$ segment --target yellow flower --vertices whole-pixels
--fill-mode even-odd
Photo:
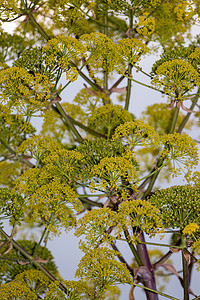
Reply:
[[[76,80],[77,80],[78,76],[78,72],[76,68],[74,67],[70,68],[70,69],[66,74],[66,79],[72,82]]]
[[[155,30],[155,21],[153,17],[151,16],[147,16],[149,15],[148,13],[144,13],[143,16],[140,17],[138,24],[136,29],[138,33],[144,36],[150,36]]]
[[[199,228],[199,226],[195,223],[189,223],[183,230],[183,234],[186,235],[192,235],[192,233],[195,233]]]

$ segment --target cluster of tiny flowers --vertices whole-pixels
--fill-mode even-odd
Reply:
[[[115,43],[109,38],[105,34],[92,32],[94,33],[86,34],[82,35],[80,38],[85,46],[87,47],[87,50],[91,52],[91,54],[89,58],[89,62],[91,70],[90,69],[90,74],[91,78],[95,74],[97,70],[102,70],[106,72],[111,73],[118,67],[121,62],[121,58],[117,50]]]
[[[108,157],[103,158],[98,165],[94,166],[91,171],[91,178],[92,178],[91,182],[90,187],[92,191],[96,189],[101,191],[105,191],[109,195],[111,194],[117,196],[121,195],[122,199],[127,199],[128,193],[126,190],[126,186],[123,186],[123,179],[129,182],[130,186],[135,193],[138,187],[137,181],[138,179],[138,173],[135,164],[132,152],[128,150],[122,156]]]
[[[194,255],[200,255],[200,237],[198,240],[193,243],[191,247],[194,252]],[[200,261],[198,259],[198,264],[199,266],[196,267],[199,269],[200,269]]]
[[[11,19],[17,16],[20,12],[20,10],[18,6],[18,1],[14,0],[0,0],[0,12],[1,18],[7,20],[7,19]]]
[[[56,65],[58,64],[64,70],[68,70],[70,63],[71,60],[79,60],[83,57],[85,56],[86,49],[82,43],[77,39],[72,37],[66,36],[62,36],[62,35],[50,40],[42,49],[43,51],[46,55],[46,64],[48,65],[52,65],[50,64]]]
[[[174,98],[178,101],[183,101],[183,95],[187,92],[193,90],[196,85],[197,87],[200,83],[200,75],[190,63],[180,59],[172,59],[174,60],[167,61],[163,63],[159,66],[158,67],[156,71],[156,75],[152,81],[151,83],[158,88],[160,88],[164,85],[164,91],[170,96]]]
[[[116,239],[117,238],[113,236],[113,232],[112,231],[112,235],[105,231],[111,227],[115,227],[117,224],[117,213],[113,211],[109,208],[102,208],[100,209],[94,209],[90,211],[89,211],[80,219],[79,219],[77,223],[75,235],[79,237],[80,236],[84,234],[85,236],[86,243],[81,241],[81,248],[90,251],[91,248],[95,248],[96,247],[101,243],[106,243],[110,244],[112,241]]]
[[[133,65],[134,64],[140,60],[142,54],[146,54],[149,53],[149,48],[141,41],[137,39],[133,38],[128,38],[120,40],[119,39],[118,46],[118,50],[120,54],[125,62]]]
[[[146,13],[144,14],[139,19],[139,23],[138,21],[137,27],[136,29],[138,33],[144,36],[148,36],[152,35],[155,30],[155,21],[153,17],[151,16],[147,16],[150,14]]]
[[[190,173],[192,167],[196,167],[198,163],[198,151],[196,143],[191,137],[186,134],[182,135],[178,133],[173,133],[175,134],[168,134],[160,137],[161,140],[165,146],[163,150],[161,152],[161,157],[165,157],[177,163],[175,164],[171,171],[174,175],[175,175],[179,173],[182,167],[178,164],[182,164]]]
[[[28,286],[23,284],[24,283],[19,283],[16,281],[12,281],[5,284],[1,284],[0,287],[1,298],[2,300],[13,299],[24,299],[37,300],[38,298],[35,292],[31,290]]]
[[[161,2],[161,0],[150,0],[150,2],[151,6],[155,7],[159,5]]]
[[[196,66],[199,71],[200,61],[200,48],[198,47],[196,47],[194,51],[189,55],[189,58],[194,66]]]
[[[123,141],[129,145],[132,148],[136,146],[141,146],[145,147],[150,145],[159,146],[160,145],[160,141],[159,136],[153,128],[153,127],[147,124],[140,120],[136,120],[135,122],[133,121],[126,122],[117,127],[114,134],[112,138],[112,140],[120,139],[123,138]]]
[[[174,12],[176,15],[178,20],[181,21],[190,20],[193,14],[193,8],[191,3],[188,2],[190,1],[181,1],[181,3],[177,4],[174,10]]]
[[[20,149],[21,152],[36,158],[38,162],[42,163],[42,167],[40,168],[29,169],[20,176],[15,182],[15,190],[19,190],[24,196],[24,200],[25,210],[29,212],[27,216],[27,220],[31,217],[32,221],[38,222],[42,222],[49,230],[55,234],[59,234],[60,226],[65,228],[67,230],[75,224],[74,210],[80,212],[83,208],[81,202],[78,200],[77,195],[73,188],[73,182],[70,186],[70,184],[77,174],[76,166],[83,156],[77,151],[68,151],[55,142],[50,138],[43,139],[39,136],[37,136],[30,140],[30,145],[27,140],[23,143]]]
[[[60,148],[60,145],[56,143],[53,139],[49,137],[45,137],[40,135],[36,135],[31,138],[27,139],[21,143],[21,144],[18,148],[18,153],[20,153],[27,156],[27,157],[36,159],[37,162],[40,162],[41,158],[43,157],[45,152],[47,152],[48,149],[52,149],[56,150],[56,148]]]
[[[77,80],[78,76],[78,72],[76,68],[74,67],[73,67],[68,70],[70,71],[67,71],[66,75],[66,79],[72,82],[76,80]]]
[[[92,280],[95,284],[103,289],[107,289],[110,285],[122,283],[123,284],[127,283],[131,284],[132,280],[129,272],[124,263],[118,262],[115,257],[117,254],[116,252],[107,248],[102,248],[100,247],[95,249],[88,251],[81,260],[76,271],[75,276],[80,278],[84,280]]]
[[[128,121],[132,121],[133,119],[132,115],[129,112],[118,105],[109,104],[105,104],[105,105],[98,108],[92,111],[90,116],[88,120],[88,126],[95,129],[96,130],[105,134],[108,134],[108,138],[109,137],[113,130],[115,128],[122,123],[124,123]]]
[[[183,234],[186,235],[191,235],[196,232],[199,228],[199,226],[195,223],[189,223],[183,230]]]
[[[61,178],[69,183],[75,179],[76,179],[77,175],[77,171],[79,170],[78,166],[81,162],[83,158],[83,154],[82,154],[78,151],[71,150],[67,150],[63,148],[51,148],[49,152],[45,154],[43,160],[44,166],[41,171],[41,173],[44,177],[55,178]],[[47,174],[47,176],[44,175]]]
[[[160,219],[160,213],[159,209],[153,206],[150,202],[143,200],[134,200],[130,201],[126,201],[122,202],[119,208],[118,216],[118,220],[120,223],[121,230],[130,230],[130,236],[131,240],[135,242],[136,241],[138,240],[138,229],[140,233],[140,229],[149,235],[152,236],[159,232],[163,232],[162,223]],[[134,228],[133,232],[132,228]]]
[[[199,188],[194,188],[189,185],[184,186],[175,186],[157,191],[150,197],[149,202],[160,210],[160,218],[166,228],[170,227],[174,228],[178,227],[181,231],[188,225],[192,223],[200,224],[200,192]]]
[[[47,104],[47,100],[51,98],[51,93],[52,85],[47,76],[39,74],[32,75],[28,73],[25,69],[18,67],[12,67],[1,71],[0,82],[0,87],[2,100],[2,104],[6,105],[7,107],[21,115],[28,109],[33,112],[46,108]]]

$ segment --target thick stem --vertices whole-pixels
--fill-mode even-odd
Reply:
[[[137,246],[137,252],[142,263],[142,265],[143,265],[148,268],[148,269],[151,274],[151,280],[145,281],[143,281],[143,285],[148,288],[152,290],[157,291],[155,278],[153,268],[151,264],[147,248],[145,244],[142,244],[138,243]],[[158,300],[158,294],[153,292],[146,290],[146,295],[148,300]],[[139,235],[139,238],[141,242],[145,242],[145,240],[143,232],[142,231]]]
[[[183,273],[183,280],[184,296],[184,300],[189,300],[189,276],[188,263],[185,258],[183,251],[182,252],[182,257]]]

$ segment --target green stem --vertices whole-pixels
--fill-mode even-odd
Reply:
[[[18,250],[21,254],[27,258],[30,262],[31,263],[41,271],[50,279],[55,282],[56,281],[58,281],[58,279],[51,274],[45,267],[41,265],[42,264],[34,260],[34,258],[19,245],[16,241],[6,234],[6,233],[0,226],[0,232],[6,239],[6,240],[10,242],[11,241],[14,248]],[[68,291],[64,285],[60,282],[59,285],[60,289],[66,293],[67,295]]]
[[[111,246],[113,249],[114,250],[117,252],[117,256],[121,262],[125,264],[131,275],[134,277],[134,273],[133,270],[128,264],[118,249],[116,245],[112,242],[111,241]]]
[[[28,13],[29,20],[31,21],[32,25],[36,27],[41,35],[42,35],[42,37],[48,41],[49,39],[50,41],[50,38],[47,34],[39,24],[33,16],[32,13]]]
[[[154,87],[149,85],[136,80],[131,77],[130,77],[126,75],[123,76],[131,80],[132,81],[133,81],[141,85],[157,91],[163,94],[168,95],[170,94],[166,93],[165,92]]]
[[[126,238],[126,240],[135,258],[138,265],[138,266],[142,266],[143,265],[134,246],[131,241],[130,234],[129,236],[128,230],[124,230],[124,234]]]
[[[142,241],[144,242],[139,241],[138,243],[140,244],[144,244],[158,246],[168,247],[180,249],[184,249],[183,248],[182,246],[178,246],[174,245],[175,246],[168,244],[164,244],[156,243],[146,242]]]
[[[6,148],[8,149],[11,154],[14,154],[12,155],[16,158],[15,159],[20,161],[24,163],[30,167],[34,167],[34,165],[30,162],[28,160],[24,159],[19,156],[17,156],[15,151],[4,141],[5,140],[0,137],[0,141],[5,147]]]
[[[69,117],[66,113],[64,109],[62,107],[60,103],[55,103],[55,105],[59,112],[62,116],[66,122],[67,124],[74,134],[79,142],[81,143],[83,140],[83,139],[71,121]]]
[[[173,119],[172,120],[170,129],[168,133],[170,133],[168,134],[174,133],[175,128],[177,121],[180,108],[176,105],[174,112]]]
[[[99,203],[95,201],[93,201],[87,198],[87,196],[82,196],[80,197],[79,195],[79,197],[81,201],[82,202],[86,203],[92,206],[103,207],[103,204],[101,203]]]
[[[140,284],[132,283],[134,286],[139,287],[145,290],[150,291],[156,294],[158,294],[165,297],[169,299],[176,300],[181,300],[177,298],[176,298],[162,292],[156,291],[144,286],[138,285]]]
[[[32,256],[35,257],[41,244],[44,237],[47,231],[47,227],[44,228],[46,229],[44,229],[40,239],[35,248],[33,252]],[[51,217],[50,218],[51,220]]]
[[[136,183],[146,179],[147,178],[148,178],[157,173],[158,172],[172,160],[172,158],[171,158],[168,160],[158,168],[157,168],[152,172],[146,176],[142,178],[137,181],[136,182]]]
[[[93,135],[94,136],[99,137],[106,138],[106,136],[88,127],[84,125],[80,122],[76,120],[75,120],[69,116],[68,115],[68,119],[75,125],[76,125],[84,130],[89,133]],[[62,116],[62,115],[58,109],[54,106],[52,106],[53,109]]]
[[[124,109],[125,108],[127,111],[129,107],[130,98],[131,94],[131,80],[132,79],[128,78],[127,89],[126,96],[125,105]],[[131,75],[132,71],[132,66],[130,63],[128,66],[128,75]]]

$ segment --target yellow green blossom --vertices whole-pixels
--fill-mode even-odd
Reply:
[[[158,146],[160,145],[160,141],[159,136],[153,128],[153,127],[147,124],[140,120],[136,120],[135,122],[133,121],[126,122],[123,124],[119,125],[116,129],[112,138],[112,140],[119,139],[123,138],[122,139],[124,143],[125,143],[132,148],[136,146],[149,146],[151,145]]]
[[[137,27],[136,29],[138,33],[144,36],[148,36],[152,35],[155,30],[155,22],[154,18],[147,13],[144,13],[139,19],[139,21],[137,25]]]
[[[183,234],[186,235],[191,235],[196,232],[199,228],[199,226],[195,223],[189,223],[183,230]]]
[[[101,133],[106,134],[110,137],[116,127],[122,123],[133,120],[133,117],[129,112],[118,105],[108,104],[106,104],[100,107],[99,107],[92,111],[90,116],[89,117],[88,122],[88,126],[92,128]]]
[[[125,201],[120,204],[118,212],[118,221],[122,230],[129,230],[129,234],[132,241],[138,241],[138,236],[141,230],[151,236],[155,236],[156,233],[163,232],[163,227],[162,222],[160,219],[160,213],[159,209],[153,206],[149,201],[143,200],[133,200],[129,201]]]
[[[106,248],[101,248],[91,249],[87,252],[81,260],[76,271],[75,276],[84,280],[92,280],[102,291],[115,284],[121,284],[127,283],[131,284],[132,280],[129,272],[125,264],[117,261],[115,257],[118,253],[114,251]]]
[[[181,170],[181,165],[185,165],[184,166],[189,173],[190,173],[192,168],[196,167],[198,163],[198,151],[196,143],[189,135],[185,134],[173,133],[175,134],[169,134],[165,135],[160,138],[164,145],[164,149],[160,152],[161,156],[173,161],[174,165],[171,171],[175,174],[173,175],[179,174],[182,169]]]
[[[180,59],[172,59],[174,60],[167,61],[161,64],[156,70],[156,76],[153,78],[152,83],[155,86],[160,89],[160,88],[164,87],[164,92],[178,101],[183,101],[183,97],[186,92],[191,92],[194,88],[200,84],[200,75],[196,70],[190,63]]]
[[[90,211],[87,212],[82,218],[78,220],[75,235],[78,236],[85,235],[85,238],[86,242],[81,241],[81,248],[90,250],[88,249],[94,248],[101,244],[102,243],[110,243],[117,238],[113,235],[113,230],[111,234],[106,231],[110,228],[114,228],[117,224],[117,212],[112,211],[110,208],[106,207],[103,208],[99,209],[94,209]]]
[[[188,1],[181,1],[181,3],[177,4],[175,8],[174,7],[174,12],[177,16],[177,19],[180,21],[187,20],[191,19],[191,18],[193,15],[193,8],[192,3],[191,3]]]
[[[93,191],[97,190],[104,191],[111,197],[116,197],[116,201],[119,201],[120,197],[125,200],[129,196],[127,187],[131,188],[136,193],[138,186],[137,182],[138,180],[138,175],[136,163],[134,162],[134,158],[132,152],[128,150],[120,156],[102,158],[98,165],[94,165],[91,171],[91,180],[90,189]],[[125,182],[128,182],[128,185],[126,186]]]

